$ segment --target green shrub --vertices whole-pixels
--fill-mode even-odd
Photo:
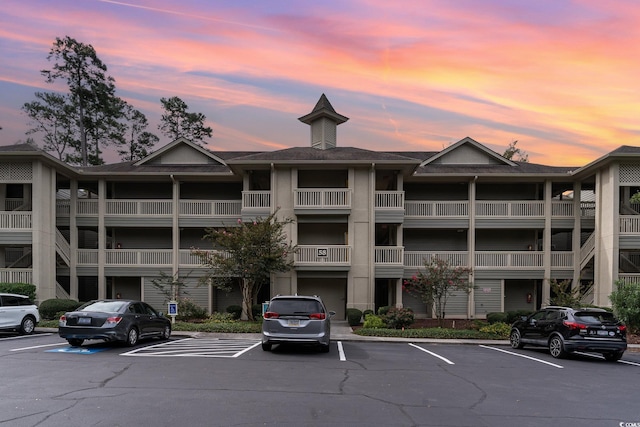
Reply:
[[[378,313],[376,313],[380,316],[385,316],[391,307],[389,306],[382,306],[378,308]]]
[[[479,332],[493,334],[499,337],[504,338],[508,338],[510,334],[511,328],[509,324],[502,322],[498,322],[479,328]]]
[[[402,329],[409,326],[414,323],[415,317],[412,309],[408,308],[397,308],[393,307],[388,310],[386,315],[384,316],[384,320],[388,327],[394,329]]]
[[[187,298],[180,298],[178,301],[178,314],[176,317],[177,320],[202,319],[208,318],[208,314],[206,309],[198,305],[191,300]]]
[[[370,329],[379,329],[387,327],[384,321],[381,317],[374,314],[367,314],[364,318],[365,320],[363,326],[363,328]]]
[[[370,314],[375,314],[375,312],[374,311],[370,309],[365,309],[367,310],[364,310],[362,315],[363,319],[367,320],[366,319],[366,316]]]
[[[240,319],[242,312],[242,307],[239,305],[231,305],[226,308],[226,313],[231,313],[234,317],[235,320]]]
[[[205,332],[228,333],[260,333],[262,326],[261,322],[256,322],[239,321],[235,322],[206,322],[200,323],[180,322],[176,322],[173,328],[174,331],[188,331]]]
[[[518,310],[514,311],[508,311],[507,314],[507,318],[505,322],[505,323],[512,324],[524,316],[528,316],[533,313],[533,311],[527,310]]]
[[[615,314],[621,321],[625,323],[631,332],[640,330],[640,284],[636,283],[628,283],[621,281],[615,282],[616,288],[609,297],[612,303]]]
[[[235,322],[238,321],[234,319],[234,315],[231,313],[227,313],[215,312],[210,315],[208,320],[215,323]]]
[[[356,308],[347,308],[346,312],[348,324],[351,326],[356,326],[360,325],[361,320],[362,316],[362,311]]]
[[[258,319],[257,318],[262,316],[262,304],[253,304],[252,307],[252,312],[254,319]]]
[[[492,324],[500,322],[505,323],[509,323],[508,320],[508,314],[503,312],[491,312],[486,314],[486,319],[489,324]]]
[[[10,293],[28,296],[32,300],[36,300],[36,286],[32,284],[24,283],[0,283],[0,292],[5,293]]]
[[[82,305],[83,303],[75,300],[69,299],[49,299],[42,302],[38,307],[40,315],[43,320],[57,320],[60,316],[62,314],[69,311],[73,311]]]

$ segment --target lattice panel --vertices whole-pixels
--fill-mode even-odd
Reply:
[[[619,170],[619,183],[640,185],[640,165],[636,164],[621,164]]]
[[[13,183],[18,182],[32,182],[32,163],[26,163],[0,162],[0,182],[9,182]]]

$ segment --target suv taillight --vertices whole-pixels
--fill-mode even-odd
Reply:
[[[264,313],[264,318],[267,319],[271,319],[271,318],[275,319],[279,318],[279,313],[267,311],[267,312]]]
[[[586,329],[586,326],[587,325],[576,322],[564,320],[563,323],[566,326],[570,329]]]
[[[620,325],[618,328],[620,332],[621,333],[627,332],[626,331],[627,327],[625,326],[627,325]]]
[[[67,316],[63,315],[59,318],[59,326],[66,326],[66,317]]]
[[[311,319],[323,320],[326,318],[326,314],[324,313],[313,313],[309,315],[310,320]]]

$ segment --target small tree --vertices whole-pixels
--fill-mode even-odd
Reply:
[[[584,300],[587,295],[591,293],[593,285],[591,284],[587,287],[583,289],[580,287],[572,288],[572,280],[567,280],[559,281],[555,279],[550,279],[550,287],[551,295],[549,304],[552,305],[579,308],[584,306],[587,304]]]
[[[640,283],[627,283],[620,280],[615,282],[615,289],[609,297],[612,303],[614,311],[619,318],[628,326],[631,331],[636,331],[640,330]]]
[[[212,241],[216,250],[210,251],[194,249],[193,253],[200,257],[202,264],[208,268],[207,273],[201,279],[201,283],[209,283],[218,288],[229,291],[238,283],[242,294],[242,319],[254,320],[252,306],[257,300],[257,295],[262,286],[270,282],[271,273],[289,271],[293,265],[292,254],[296,248],[290,245],[284,232],[284,226],[294,221],[290,219],[279,220],[275,212],[265,219],[259,218],[252,222],[242,222],[239,218],[237,227],[227,227],[220,229],[207,229],[204,239]]]
[[[518,142],[517,139],[509,144],[508,148],[504,152],[503,156],[507,159],[524,162],[528,162],[528,154],[524,151],[517,147],[516,146]]]
[[[418,297],[429,307],[435,305],[436,315],[440,326],[443,325],[447,300],[451,296],[457,291],[462,291],[469,293],[474,286],[469,280],[469,275],[472,269],[465,267],[456,267],[452,266],[445,260],[435,257],[430,260],[424,259],[425,271],[419,271],[411,278],[404,281],[403,289],[409,293]]]

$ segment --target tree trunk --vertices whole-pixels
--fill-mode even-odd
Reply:
[[[254,320],[252,311],[253,293],[253,288],[250,282],[243,278],[241,287],[242,293],[242,309],[241,320]]]

